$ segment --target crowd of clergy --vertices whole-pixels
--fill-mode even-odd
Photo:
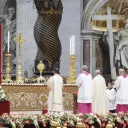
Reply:
[[[78,113],[89,114],[89,113],[104,114],[110,113],[127,112],[128,110],[128,78],[125,74],[123,69],[119,69],[119,75],[116,80],[109,82],[107,86],[104,78],[101,74],[100,70],[96,70],[95,72],[95,76],[92,80],[92,78],[91,74],[87,72],[87,66],[85,65],[82,66],[82,71],[77,78],[76,83],[76,84],[78,87],[78,94],[77,98],[78,108]],[[49,90],[48,103],[48,111],[51,112],[62,112],[64,111],[63,104],[63,95],[62,91],[63,87],[63,80],[61,76],[59,75],[59,71],[56,69],[53,70],[54,76],[50,77],[48,81],[47,80],[47,85]]]
[[[128,112],[128,91],[127,93],[128,85],[128,78],[123,69],[119,69],[119,75],[116,80],[114,80],[108,83],[107,87],[106,84],[104,77],[101,75],[100,70],[96,70],[95,72],[95,76],[92,80],[92,76],[87,71],[87,66],[85,65],[83,66],[82,67],[82,72],[78,77],[76,81],[77,86],[79,87],[78,94],[77,103],[78,101],[78,113],[89,114],[89,113],[104,114],[111,113]]]

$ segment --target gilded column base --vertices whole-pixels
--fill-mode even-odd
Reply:
[[[76,76],[75,63],[76,56],[74,55],[70,55],[69,59],[70,61],[70,66],[69,73],[69,77],[67,81],[68,84],[75,84],[76,80],[75,76]]]

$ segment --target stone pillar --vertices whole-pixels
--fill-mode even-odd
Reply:
[[[24,44],[23,42],[22,49],[22,55],[21,59],[22,67],[22,74],[24,77],[24,72],[27,71],[29,77],[33,75],[33,72],[32,71],[34,66],[34,62],[37,51],[37,47],[36,43],[34,39],[33,32],[34,25],[37,18],[37,14],[35,6],[33,2],[33,0],[17,0],[17,37],[20,32],[21,32],[23,36],[23,38],[27,40]],[[18,52],[17,50],[17,54],[18,56]],[[17,48],[18,50],[18,47]]]
[[[90,40],[88,39],[89,40],[85,39],[83,41],[83,64],[88,66],[89,71],[90,73]]]
[[[94,75],[94,74],[96,67],[96,53],[95,46],[97,42],[99,42],[100,37],[101,39],[102,33],[103,32],[93,31],[82,31],[81,35],[83,44],[82,45],[83,49],[82,54],[83,52],[83,64],[87,65],[89,69],[88,70],[92,75],[93,77]]]

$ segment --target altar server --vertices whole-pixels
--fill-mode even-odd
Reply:
[[[55,69],[53,70],[54,76],[50,77],[48,81],[47,80],[47,85],[49,90],[48,103],[48,111],[51,112],[51,111],[54,112],[62,112],[63,110],[63,100],[62,93],[63,85],[63,81],[62,77],[57,73],[59,73],[58,69]]]
[[[111,113],[115,113],[116,111],[116,89],[113,88],[111,83],[108,83],[107,94],[108,100],[109,102],[108,106],[110,114]]]
[[[92,112],[92,105],[91,107],[92,99],[92,79],[91,75],[87,72],[87,67],[88,66],[84,65],[82,67],[82,72],[78,77],[76,81],[76,85],[79,87],[78,94],[77,103],[78,101],[78,113],[84,113],[82,114],[88,113],[88,114]]]

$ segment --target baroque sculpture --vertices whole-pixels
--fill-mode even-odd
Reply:
[[[117,69],[117,72],[119,68],[121,68],[125,69],[126,73],[128,70],[128,53],[127,55],[128,51],[128,19],[127,21],[126,19],[124,28],[119,30],[117,33],[113,33],[113,37],[114,41],[113,44],[114,42],[114,47],[113,49],[115,54],[113,60],[114,63]],[[108,44],[108,37],[109,39],[107,32],[105,32],[104,35],[104,43],[105,43],[107,42]]]
[[[52,71],[52,70],[54,67],[59,69],[60,65],[61,49],[61,45],[58,34],[58,30],[62,17],[62,12],[63,8],[61,0],[34,0],[37,9],[38,15],[38,17],[35,24],[34,29],[34,34],[35,40],[37,44],[38,48],[38,51],[36,56],[35,69],[38,62],[41,61],[44,63],[45,67],[45,71]]]
[[[118,32],[116,40],[117,40],[116,43],[117,41],[116,45],[115,60],[115,61],[119,67],[121,67],[125,69],[126,70],[128,70],[128,20],[127,18],[125,25],[125,27]]]
[[[3,65],[6,65],[7,60],[5,55],[7,52],[7,42],[8,30],[10,33],[10,49],[9,47],[11,55],[10,61],[12,69],[13,68],[12,70],[15,70],[16,66],[16,43],[13,39],[15,38],[16,34],[16,10],[12,7],[11,6],[8,10],[8,14],[6,15],[4,15],[0,16],[0,21],[3,20],[5,21],[5,27],[4,34],[4,38],[2,46],[3,60]]]

